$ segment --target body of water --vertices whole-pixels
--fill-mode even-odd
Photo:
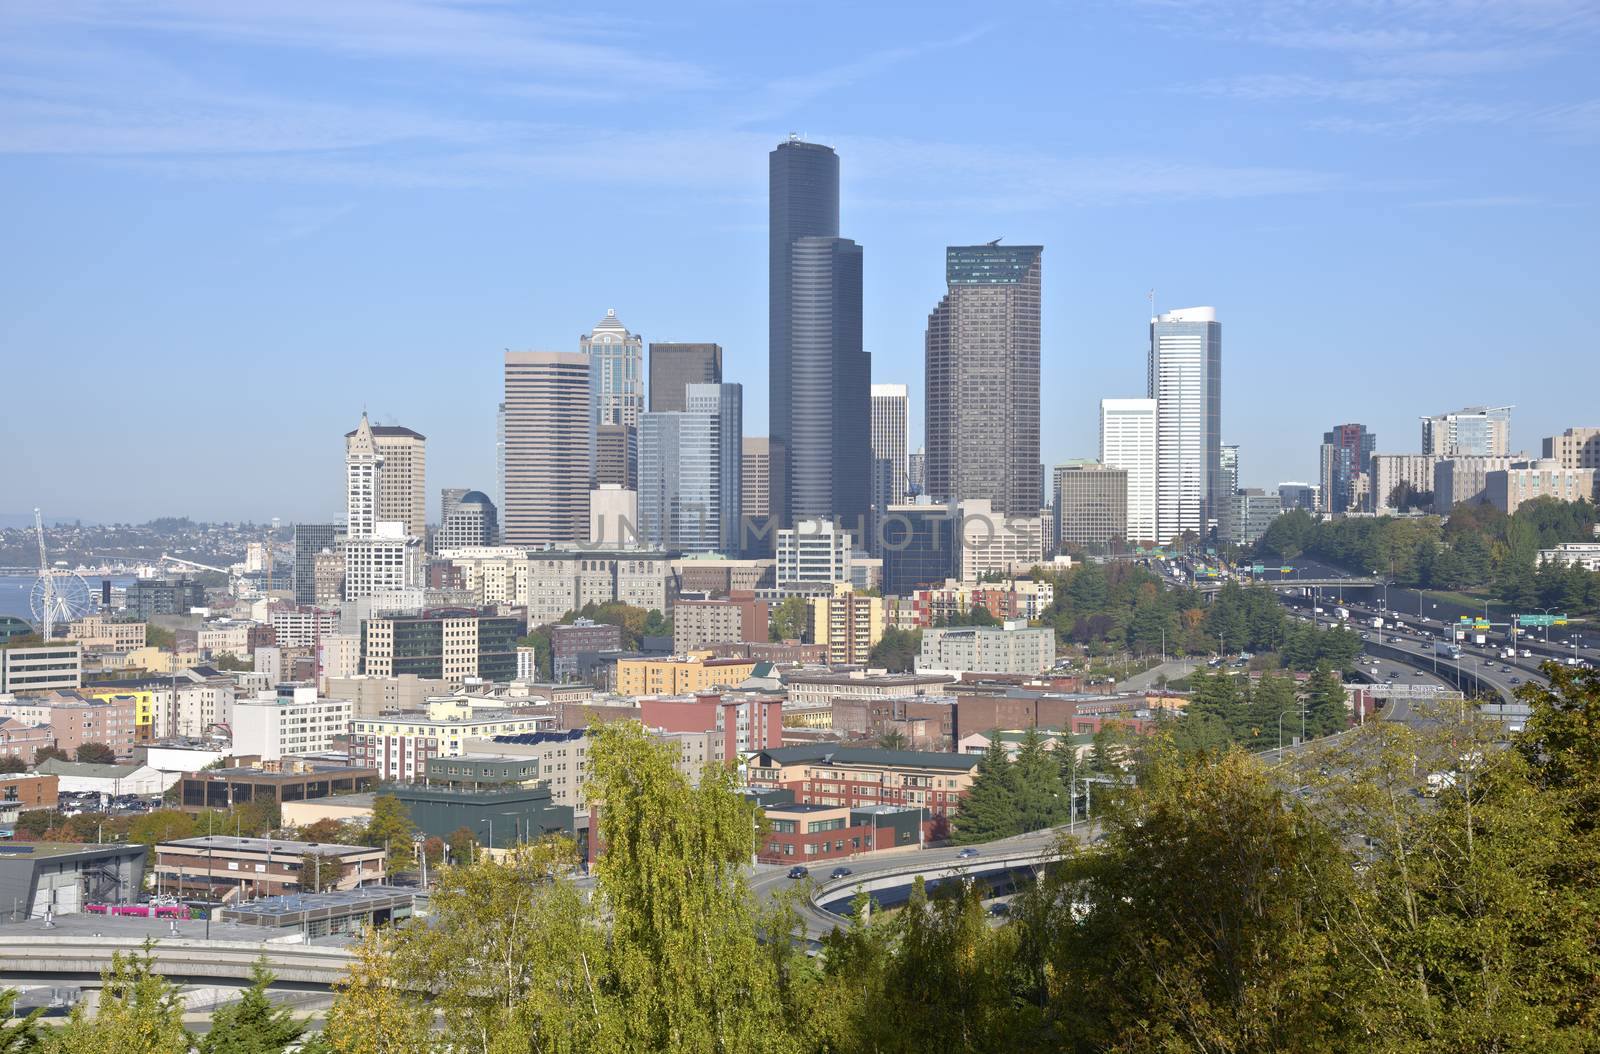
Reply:
[[[31,591],[37,576],[24,576],[2,575],[0,579],[0,615],[10,615],[25,619],[32,620],[29,604]],[[109,578],[114,587],[125,587],[136,579],[130,575],[92,576],[85,575],[84,580],[89,589],[91,602],[97,602],[103,578]]]

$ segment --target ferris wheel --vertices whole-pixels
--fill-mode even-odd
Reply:
[[[39,574],[30,592],[30,611],[41,628],[41,634],[47,641],[52,639],[55,625],[69,623],[90,613],[92,606],[89,587],[83,578],[75,572],[50,567],[47,555],[41,511],[37,507],[34,511],[39,553]]]
[[[66,625],[91,613],[93,607],[90,587],[80,574],[61,569],[43,569],[30,589],[30,610],[35,622],[42,626]]]

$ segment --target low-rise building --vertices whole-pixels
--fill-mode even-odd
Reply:
[[[503,705],[484,706],[462,698],[451,697],[430,700],[424,710],[356,719],[351,722],[350,755],[353,764],[375,768],[384,780],[412,782],[423,778],[430,758],[455,756],[466,752],[465,744],[470,740],[538,731],[548,719],[535,714],[521,714]]]
[[[851,857],[862,853],[923,844],[935,822],[924,809],[889,806],[848,807],[813,804],[770,804],[763,809],[767,832],[757,859],[762,863],[805,865]]]
[[[28,643],[23,639],[15,639],[0,646],[0,692],[21,695],[78,689],[82,683],[82,646],[75,641],[44,643]]]
[[[1569,564],[1578,566],[1587,571],[1593,572],[1600,571],[1600,543],[1561,543],[1553,548],[1539,550],[1539,564],[1550,563]]]
[[[922,674],[912,673],[888,674],[857,671],[842,673],[803,671],[783,675],[783,683],[788,693],[788,705],[792,707],[811,707],[829,705],[839,700],[876,700],[944,695],[956,679],[948,674]]]
[[[782,698],[743,693],[733,694],[708,693],[703,695],[674,698],[644,698],[639,700],[641,720],[647,728],[672,733],[715,733],[718,740],[713,746],[712,761],[736,760],[751,751],[782,745],[783,705]]]
[[[144,872],[149,851],[147,846],[134,844],[74,844],[30,843],[13,846],[13,850],[0,854],[0,904],[4,905],[5,916],[13,921],[43,920],[52,916],[81,913],[87,903],[124,903],[134,900],[143,889]]]
[[[628,696],[697,694],[715,689],[735,689],[749,677],[757,664],[752,660],[711,658],[708,653],[686,657],[651,658],[647,657],[619,659],[616,664],[614,691],[619,695]]]
[[[559,682],[577,678],[580,667],[580,657],[584,654],[622,650],[622,631],[620,626],[607,623],[599,623],[586,618],[580,618],[569,624],[560,624],[549,627],[553,677]],[[518,676],[523,676],[519,667]]]
[[[54,809],[58,804],[59,777],[49,773],[0,774],[0,806],[14,806],[23,810]]]
[[[84,649],[92,651],[108,651],[121,654],[129,653],[144,647],[146,643],[147,623],[135,620],[114,619],[99,614],[72,621],[69,632],[70,638],[77,641]]]
[[[750,758],[747,783],[753,788],[784,789],[793,795],[796,803],[852,807],[889,805],[925,808],[931,818],[955,814],[974,778],[979,757],[953,753],[878,749],[819,744],[814,746],[786,747],[763,751]]]
[[[1055,657],[1055,631],[1048,627],[1031,627],[1020,621],[1007,621],[1001,627],[973,627],[931,628],[923,631],[920,652],[915,663],[919,672],[928,670],[1007,674],[1035,674],[1052,667]]]
[[[34,772],[57,777],[58,792],[100,794],[113,796],[124,795],[157,795],[165,793],[179,778],[177,774],[161,772],[147,765],[133,764],[94,764],[50,758],[35,765]]]
[[[374,790],[378,781],[378,772],[371,767],[299,764],[276,768],[238,767],[187,773],[180,778],[179,803],[183,809],[225,809],[254,800],[266,800],[281,805],[289,802],[310,801]]]
[[[1600,472],[1593,468],[1567,468],[1554,458],[1534,461],[1518,462],[1505,469],[1491,471],[1486,474],[1486,492],[1489,502],[1508,515],[1512,514],[1525,502],[1544,497],[1566,502],[1585,501],[1590,503],[1597,499],[1596,480]]]
[[[428,699],[449,694],[450,685],[442,679],[421,678],[413,674],[385,677],[360,674],[347,677],[327,678],[322,691],[323,697],[350,700],[352,704],[352,717],[373,717],[383,713],[422,709]]]
[[[1447,516],[1456,504],[1487,501],[1488,473],[1510,468],[1513,463],[1526,459],[1520,455],[1460,455],[1440,458],[1434,469],[1434,513]]]
[[[272,607],[269,614],[270,625],[274,633],[276,643],[283,647],[309,647],[317,645],[324,639],[338,634],[340,617],[337,608],[321,608],[310,605],[296,605],[280,604]]]
[[[279,684],[274,694],[236,701],[233,708],[232,732],[234,754],[242,756],[256,756],[266,761],[276,761],[284,756],[322,753],[336,749],[349,733],[353,712],[351,700],[319,698],[315,685],[292,683]]]
[[[385,882],[387,853],[382,848],[217,834],[159,842],[155,848],[154,880],[162,890],[222,903],[235,903],[252,898],[303,892],[309,885],[345,891]],[[306,875],[304,866],[316,867],[316,875]]]
[[[0,702],[0,718],[10,718],[28,725],[46,725],[51,727],[54,746],[73,757],[79,747],[87,743],[104,745],[120,758],[130,758],[137,738],[135,700],[121,695],[105,698],[85,698],[76,692],[56,692],[38,695],[22,696],[8,702]]]

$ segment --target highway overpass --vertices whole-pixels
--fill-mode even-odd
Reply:
[[[158,972],[175,983],[212,986],[249,985],[253,965],[262,959],[276,976],[273,987],[296,990],[328,990],[354,960],[351,948],[270,942],[216,941],[188,938],[154,939],[151,949]],[[103,971],[110,969],[113,953],[140,953],[146,937],[76,937],[52,935],[17,935],[0,932],[0,982],[7,984],[79,984],[97,987]]]

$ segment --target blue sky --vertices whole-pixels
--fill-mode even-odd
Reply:
[[[19,456],[0,463],[0,513],[32,508],[87,518],[315,519],[339,514],[341,438],[363,409],[428,434],[430,507],[440,486],[493,487],[493,418],[502,348],[571,348],[608,307],[648,340],[716,340],[725,346],[728,379],[746,385],[746,433],[762,434],[766,415],[766,152],[790,130],[837,147],[843,162],[843,233],[866,247],[866,336],[877,380],[913,386],[913,448],[920,440],[923,324],[942,291],[942,246],[1000,238],[1044,244],[1044,460],[1095,455],[1098,398],[1143,394],[1147,309],[1214,304],[1224,324],[1224,439],[1238,443],[1247,486],[1312,477],[1322,430],[1349,419],[1369,423],[1386,453],[1418,449],[1417,416],[1472,403],[1515,403],[1514,445],[1536,453],[1541,435],[1599,421],[1600,350],[1586,314],[1595,290],[1600,4],[1578,0],[1421,0],[997,4],[814,2],[548,5],[460,0],[11,0],[0,6],[0,282],[0,443]]]

